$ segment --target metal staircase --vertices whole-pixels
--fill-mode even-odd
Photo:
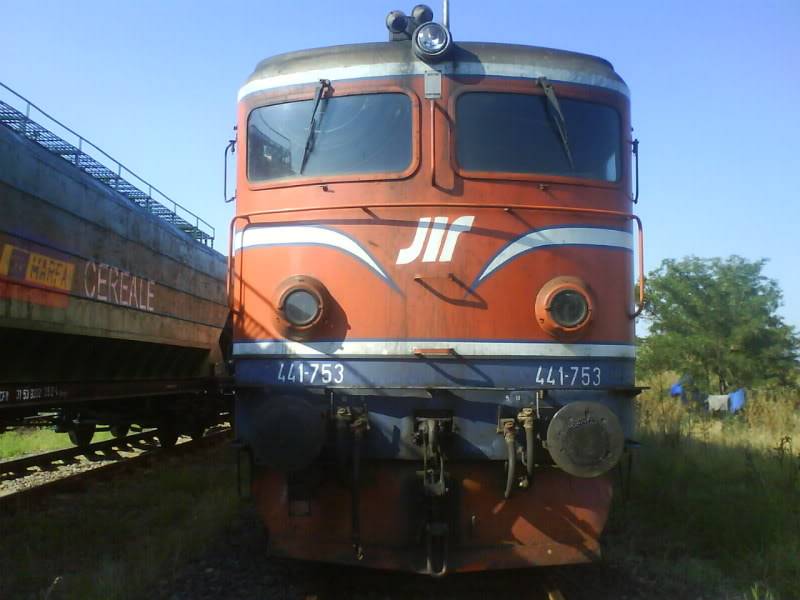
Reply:
[[[93,144],[59,122],[18,94],[0,82],[0,86],[12,94],[16,100],[24,102],[25,112],[0,99],[0,123],[74,165],[94,178],[126,197],[134,203],[186,233],[196,240],[208,246],[213,246],[215,231],[211,225],[187,209],[172,200]],[[37,117],[67,132],[76,138],[77,146],[68,142],[31,118],[31,109],[38,112]],[[135,179],[140,186],[132,184],[129,179]]]

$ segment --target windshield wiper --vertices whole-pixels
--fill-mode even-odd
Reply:
[[[324,95],[326,90],[332,89],[330,80],[320,79],[320,84],[316,91],[313,110],[311,116],[310,123],[302,160],[298,174],[302,174],[314,144],[316,124],[316,117],[320,103]]]
[[[571,168],[574,170],[575,166],[569,144],[567,133],[565,120],[562,112],[555,92],[552,86],[545,77],[540,77],[537,82],[541,87],[548,101],[549,108],[548,112],[551,116],[557,128],[563,147]]]

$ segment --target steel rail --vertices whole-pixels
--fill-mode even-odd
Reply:
[[[184,456],[231,440],[233,429],[227,428],[221,431],[211,432],[202,438],[181,443],[171,448],[154,448],[136,456],[115,461],[105,465],[53,480],[31,487],[0,496],[0,512],[7,513],[17,509],[29,507],[33,502],[42,500],[50,494],[84,489],[93,482],[104,480],[137,468],[150,466],[162,459]]]
[[[55,462],[70,460],[82,455],[88,458],[95,453],[116,449],[123,450],[127,447],[141,442],[154,440],[157,436],[155,431],[150,431],[94,443],[84,447],[74,447],[24,456],[20,458],[0,461],[0,475],[11,473],[19,473],[33,467],[50,465]]]

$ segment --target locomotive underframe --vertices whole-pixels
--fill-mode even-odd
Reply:
[[[323,560],[440,575],[446,572],[582,562],[600,558],[599,536],[607,518],[612,491],[611,475],[576,477],[555,466],[547,442],[548,427],[557,411],[566,405],[590,402],[608,406],[621,419],[626,438],[631,434],[634,386],[623,386],[613,389],[435,389],[371,390],[365,389],[240,387],[237,396],[237,436],[252,467],[251,489],[270,534],[273,553],[311,560]]]
[[[359,495],[358,534],[353,534],[353,495],[348,481],[339,480],[332,465],[320,464],[304,475],[312,485],[267,469],[256,469],[253,490],[255,502],[270,535],[270,553],[279,556],[439,575],[444,573],[587,562],[600,559],[599,537],[607,519],[612,493],[612,478],[608,475],[592,479],[578,479],[552,467],[537,470],[535,484],[505,500],[497,490],[502,489],[504,474],[498,466],[484,462],[448,462],[446,495],[427,496],[420,475],[420,463],[393,461],[367,461],[362,465]]]

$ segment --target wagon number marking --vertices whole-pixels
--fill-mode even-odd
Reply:
[[[586,366],[580,367],[574,366],[570,367],[546,368],[539,366],[536,373],[535,382],[541,385],[575,386],[577,384],[586,387],[592,386],[596,387],[601,384],[601,369],[598,367],[590,367]]]
[[[325,384],[333,383],[338,384],[342,383],[344,379],[344,366],[340,363],[331,363],[299,362],[294,361],[290,362],[281,362],[279,366],[279,370],[277,378],[279,382],[286,383],[315,384],[319,382]]]

